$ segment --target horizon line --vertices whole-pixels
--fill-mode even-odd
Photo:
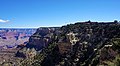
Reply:
[[[116,20],[113,21],[95,21],[87,20],[89,21],[75,21],[74,23],[70,23],[64,24],[57,26],[59,25],[56,25],[52,26],[54,25],[49,26],[45,26],[35,27],[0,27],[1,28],[34,28],[47,27],[60,27],[70,24],[80,23],[81,22],[81,23],[90,21],[91,22],[96,22],[100,23],[104,22],[105,23],[110,22],[114,22]],[[120,21],[117,20],[119,23]]]
[[[1,28],[22,28],[20,29],[29,28],[27,29],[32,28],[36,28],[34,29],[40,28],[49,27],[47,28],[52,27],[62,27],[60,26],[43,26],[39,27],[0,27]]]

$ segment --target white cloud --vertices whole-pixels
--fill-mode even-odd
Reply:
[[[6,20],[0,19],[0,22],[3,23],[9,22],[9,20]]]

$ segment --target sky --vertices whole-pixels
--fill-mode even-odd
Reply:
[[[109,21],[120,20],[120,0],[0,0],[0,28],[30,28],[47,27],[56,27],[72,23],[72,24],[80,21],[82,22],[90,20],[93,21]]]

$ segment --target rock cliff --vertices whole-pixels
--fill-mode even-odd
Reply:
[[[106,65],[114,65],[119,66],[120,64],[119,65],[120,58],[119,54],[120,54],[119,50],[120,46],[120,24],[117,22],[116,21],[112,22],[105,22],[107,23],[102,22],[98,23],[99,22],[93,22],[87,21],[89,22],[81,22],[73,24],[66,25],[56,29],[56,30],[46,28],[45,31],[40,29],[40,27],[37,31],[33,36],[31,36],[29,44],[26,46],[30,48],[36,48],[34,49],[39,50],[42,48],[41,52],[37,54],[34,58],[33,63],[31,63],[31,66],[52,66],[89,66]]]
[[[48,44],[52,41],[52,37],[54,34],[54,33],[58,28],[57,27],[53,27],[49,28],[50,27],[45,27],[43,28],[38,28],[36,32],[30,37],[29,42],[26,46],[28,48],[36,48],[34,49],[39,50],[43,48],[44,47],[48,46]]]

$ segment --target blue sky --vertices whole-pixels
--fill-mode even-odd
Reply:
[[[74,23],[78,21],[89,21],[87,20],[96,21],[109,21],[120,20],[120,0],[0,0],[0,27],[7,27],[11,28],[16,27],[22,27],[20,28],[27,27],[45,27],[56,26],[60,26],[65,25],[70,23]]]

